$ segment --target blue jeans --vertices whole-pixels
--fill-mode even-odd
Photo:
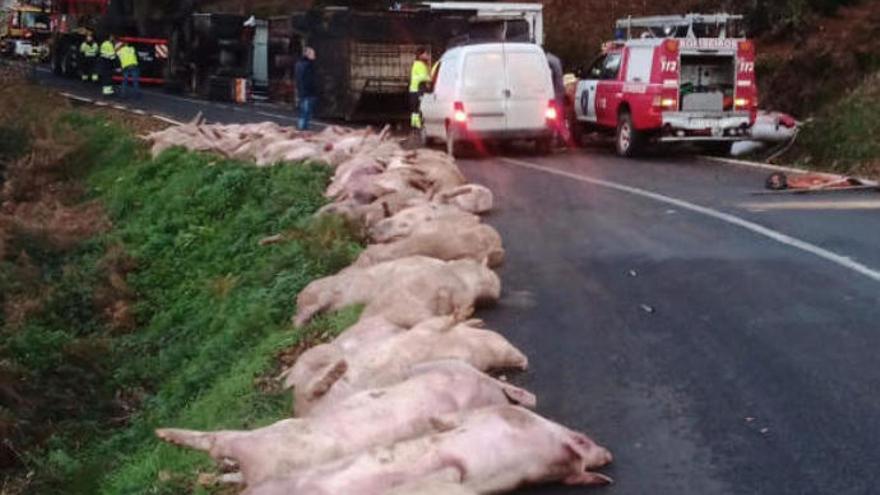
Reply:
[[[128,92],[128,85],[130,80],[133,87],[133,92],[136,97],[140,97],[141,93],[139,83],[139,76],[140,74],[139,67],[135,66],[133,67],[125,68],[122,72],[122,78],[121,93],[122,97],[126,97]]]
[[[299,102],[299,113],[298,130],[308,130],[317,101],[317,97],[302,97]]]

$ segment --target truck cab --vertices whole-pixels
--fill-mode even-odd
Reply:
[[[649,142],[699,142],[715,150],[728,150],[733,142],[748,139],[757,114],[757,90],[755,76],[755,48],[752,42],[738,35],[737,23],[742,16],[691,14],[687,16],[657,17],[621,20],[617,23],[619,39],[605,44],[601,55],[580,74],[574,93],[571,126],[577,140],[588,129],[615,133],[617,153],[623,156],[635,156]]]
[[[43,59],[48,53],[47,41],[51,32],[51,18],[49,12],[43,8],[29,5],[17,5],[8,10],[5,14],[5,21],[0,39],[0,52],[8,56]]]

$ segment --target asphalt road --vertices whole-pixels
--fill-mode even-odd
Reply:
[[[495,191],[497,210],[487,218],[504,236],[508,257],[501,272],[505,288],[501,304],[480,314],[491,327],[502,331],[531,357],[532,370],[511,379],[538,393],[540,413],[588,433],[614,451],[615,463],[605,472],[616,479],[615,485],[592,492],[611,494],[867,494],[880,492],[880,303],[880,198],[876,192],[805,196],[755,196],[768,172],[673,155],[637,160],[620,160],[603,147],[542,158],[519,152],[462,160],[464,173]],[[147,108],[185,121],[201,110],[210,120],[237,122],[272,119],[288,125],[293,121],[285,109],[263,106],[233,107],[186,100],[155,93],[142,100]],[[569,494],[591,492],[582,488],[539,487],[520,494]],[[45,84],[78,89],[42,75]]]

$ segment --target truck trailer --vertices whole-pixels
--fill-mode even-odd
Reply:
[[[293,97],[290,83],[293,65],[306,44],[316,49],[320,63],[315,65],[321,91],[318,108],[321,116],[349,120],[404,120],[409,118],[408,90],[411,67],[418,49],[426,48],[434,61],[438,60],[449,46],[478,41],[520,41],[541,43],[543,39],[542,5],[531,3],[444,2],[419,2],[400,5],[385,10],[330,7],[299,12],[270,20],[269,37],[269,62],[270,86],[274,97],[287,100]]]

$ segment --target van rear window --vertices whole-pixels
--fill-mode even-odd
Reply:
[[[533,97],[545,96],[550,83],[549,68],[546,58],[535,52],[514,52],[507,52],[509,88],[514,95],[521,95]]]
[[[496,99],[501,97],[505,88],[504,61],[501,53],[473,53],[467,55],[464,67],[463,90],[464,95],[471,98],[484,99]]]

